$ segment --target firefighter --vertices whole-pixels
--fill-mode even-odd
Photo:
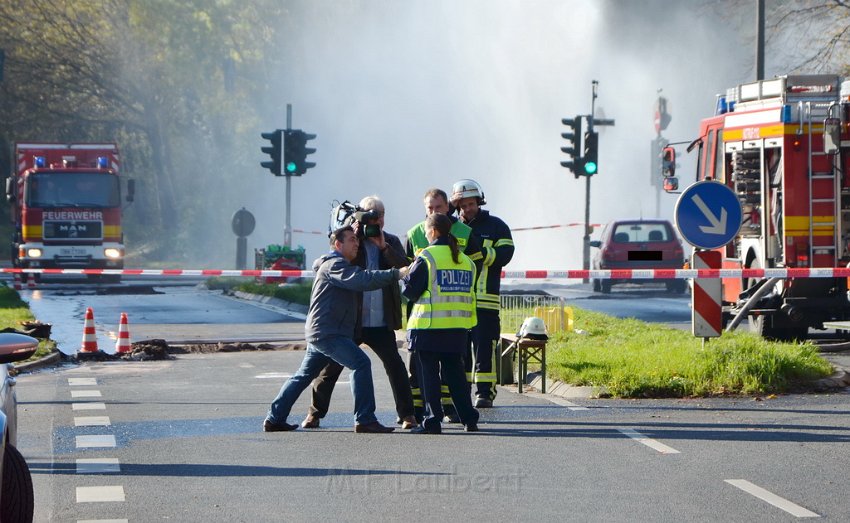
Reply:
[[[471,333],[471,358],[467,358],[467,371],[470,382],[475,384],[476,408],[491,408],[497,392],[496,387],[497,380],[496,369],[497,348],[500,336],[500,285],[502,268],[510,262],[514,253],[514,245],[509,227],[505,222],[481,208],[486,202],[483,190],[475,180],[463,179],[453,184],[451,202],[458,211],[462,222],[471,227],[473,233],[481,243],[482,262],[476,284],[477,309],[478,323]]]
[[[441,392],[441,376],[448,387],[460,420],[468,432],[478,431],[479,414],[472,404],[464,372],[463,356],[467,346],[468,330],[475,325],[475,266],[471,259],[461,253],[456,238],[449,233],[452,223],[446,214],[432,214],[426,219],[425,234],[430,244],[419,253],[403,283],[403,294],[414,304],[407,325],[409,347],[418,369],[422,391],[430,413],[420,426],[410,431],[416,434],[440,434],[443,415]]]
[[[425,209],[426,218],[434,214],[446,214],[452,222],[451,233],[456,239],[460,248],[476,265],[476,269],[480,271],[480,263],[482,256],[477,238],[472,235],[472,230],[451,214],[448,196],[445,191],[437,188],[431,188],[425,193],[423,201]],[[425,220],[410,229],[407,233],[406,251],[408,259],[412,262],[420,252],[428,246],[429,242],[425,234]],[[419,383],[416,358],[411,358],[409,366],[409,378],[418,419],[422,419],[424,412],[424,404]],[[448,422],[456,423],[459,419],[453,405],[447,384],[442,383],[443,407]],[[408,309],[408,316],[413,305],[409,304]]]

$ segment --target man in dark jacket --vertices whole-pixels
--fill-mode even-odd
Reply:
[[[394,429],[380,425],[375,415],[376,409],[370,359],[353,341],[359,296],[359,292],[396,284],[396,280],[407,275],[407,269],[365,270],[351,263],[356,257],[360,242],[352,227],[342,227],[331,234],[333,251],[317,259],[312,266],[315,274],[305,326],[305,338],[308,344],[305,356],[299,369],[283,386],[271,405],[263,425],[264,432],[291,431],[298,427],[286,421],[294,403],[327,364],[333,361],[351,369],[351,389],[354,397],[355,433],[387,433]]]
[[[401,329],[401,299],[398,285],[389,285],[380,289],[363,292],[358,302],[359,310],[355,332],[355,342],[368,345],[381,360],[390,382],[395,402],[398,419],[404,430],[417,426],[414,410],[412,393],[408,383],[407,370],[396,343],[395,330]],[[354,264],[364,269],[375,270],[407,267],[408,263],[404,250],[398,237],[384,231],[385,204],[376,196],[367,196],[360,201],[359,207],[376,215],[364,223],[355,225],[361,240]],[[334,387],[344,367],[336,362],[330,362],[321,372],[313,384],[312,403],[302,424],[304,428],[318,428],[321,420],[327,413]]]

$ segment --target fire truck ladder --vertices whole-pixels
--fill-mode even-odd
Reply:
[[[816,249],[819,255],[824,251],[832,251],[832,267],[836,266],[838,258],[837,246],[839,242],[838,220],[839,212],[837,197],[840,193],[839,179],[836,175],[835,169],[831,167],[828,171],[814,172],[813,157],[818,156],[829,156],[824,151],[813,151],[813,108],[819,117],[829,110],[829,103],[815,103],[798,101],[799,114],[804,115],[800,119],[798,134],[802,134],[807,128],[808,151],[807,160],[809,203],[808,229],[809,237],[809,263],[813,268]],[[818,227],[831,227],[833,237],[831,245],[821,245],[815,246],[815,212],[814,208],[816,204],[832,204],[832,221],[828,222],[818,221]],[[831,180],[831,197],[814,198],[813,187],[817,180]]]

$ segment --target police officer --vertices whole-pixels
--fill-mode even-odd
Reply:
[[[496,395],[496,368],[497,346],[500,336],[500,286],[502,268],[509,263],[514,253],[514,245],[509,227],[505,222],[480,207],[486,203],[482,188],[475,180],[463,179],[453,184],[451,202],[458,211],[462,222],[471,227],[473,233],[481,242],[482,263],[476,285],[477,309],[478,324],[472,332],[472,361],[466,361],[467,369],[471,374],[471,381],[476,387],[476,408],[491,408]]]
[[[447,215],[434,213],[425,220],[425,235],[430,244],[419,253],[403,283],[403,294],[414,304],[407,325],[409,349],[416,360],[422,391],[430,413],[421,426],[413,429],[410,433],[425,434],[440,434],[443,416],[440,376],[446,382],[459,417],[468,432],[478,431],[479,414],[472,404],[464,371],[463,356],[468,344],[468,332],[475,324],[475,296],[474,285],[476,270],[472,260],[460,252],[457,240],[450,234],[451,220]]]
[[[443,214],[449,216],[451,223],[450,233],[456,238],[459,247],[476,265],[478,270],[482,256],[477,238],[472,235],[472,229],[452,215],[447,193],[439,188],[432,188],[425,192],[423,200],[426,218],[434,214]],[[406,254],[412,262],[418,254],[430,244],[425,234],[425,220],[410,229],[407,233]],[[412,391],[414,406],[417,412],[417,418],[421,419],[424,412],[424,405],[418,378],[417,362],[416,358],[411,358],[409,379]],[[442,388],[443,398],[443,409],[449,422],[458,422],[459,420],[454,408],[447,384],[443,384]]]

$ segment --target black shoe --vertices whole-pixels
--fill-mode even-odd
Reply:
[[[354,428],[354,433],[389,433],[394,431],[394,427],[388,427],[384,426],[377,421],[372,422],[364,424],[356,424]]]
[[[477,408],[492,408],[493,406],[493,401],[489,399],[481,397],[478,397],[475,402],[474,406]]]
[[[414,428],[410,430],[410,434],[432,434],[434,435],[441,434],[441,427],[439,426],[429,428],[423,425]]]
[[[267,418],[263,423],[263,432],[273,432],[292,431],[299,427],[297,426],[299,425],[289,424],[285,422],[281,424],[277,424],[270,421]]]
[[[470,423],[466,425],[465,426],[464,430],[467,432],[478,432],[479,430],[477,423]]]
[[[445,423],[459,423],[461,422],[459,417],[456,412],[451,414],[446,414],[443,419],[444,424]]]

